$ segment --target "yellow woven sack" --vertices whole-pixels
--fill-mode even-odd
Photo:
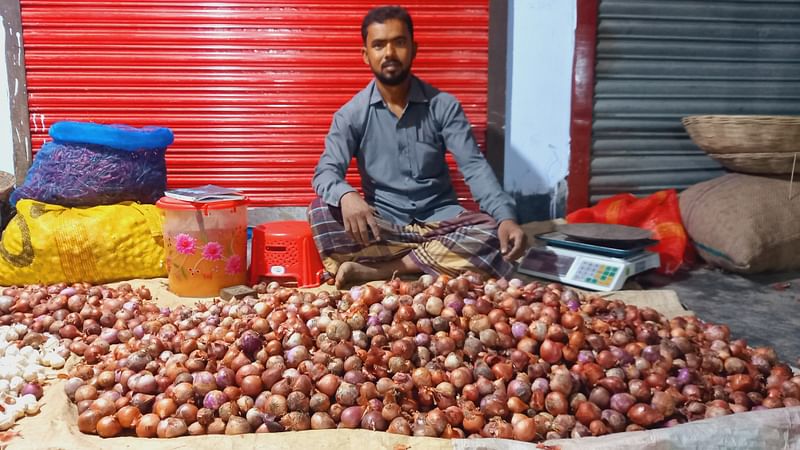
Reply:
[[[156,206],[127,202],[117,204],[91,207],[66,207],[25,199],[16,204],[17,214],[8,224],[0,242],[0,285],[49,284],[60,282],[81,282],[102,283],[126,279],[160,277],[166,276],[163,236],[163,214]]]

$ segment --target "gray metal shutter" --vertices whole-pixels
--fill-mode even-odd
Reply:
[[[593,138],[589,190],[592,203],[616,193],[625,192],[643,195],[667,188],[681,189],[724,173],[720,166],[692,143],[680,122],[681,117],[694,114],[800,114],[800,0],[729,1],[707,0],[676,1],[672,0],[601,0],[599,5]]]

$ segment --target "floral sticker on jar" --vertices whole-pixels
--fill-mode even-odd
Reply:
[[[246,233],[242,233],[229,229],[218,230],[206,229],[202,237],[185,232],[167,236],[167,267],[170,279],[170,290],[177,292],[184,292],[198,289],[197,283],[206,283],[210,284],[208,291],[215,292],[220,288],[244,283],[246,279],[245,267]]]

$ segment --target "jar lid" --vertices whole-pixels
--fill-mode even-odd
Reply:
[[[213,210],[220,210],[234,208],[247,205],[249,202],[249,198],[230,200],[203,202],[193,202],[181,200],[170,197],[164,196],[156,202],[156,206],[162,209],[169,210],[189,210],[194,211],[198,210],[202,211]]]

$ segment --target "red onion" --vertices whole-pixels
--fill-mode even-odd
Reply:
[[[628,393],[616,393],[611,396],[610,401],[610,408],[623,414],[626,414],[631,407],[636,403],[636,398],[632,395]]]
[[[608,390],[600,386],[593,389],[590,393],[588,399],[590,401],[596,405],[601,409],[605,409],[609,407],[611,395]]]
[[[675,401],[672,396],[665,392],[659,391],[654,391],[651,402],[651,406],[661,414],[665,417],[669,417],[675,413]]]
[[[587,426],[593,421],[601,419],[601,409],[595,404],[590,401],[584,401],[578,405],[575,414],[576,419],[583,424]]]
[[[420,333],[415,336],[415,337],[414,341],[417,346],[426,346],[430,345],[431,340],[431,336],[428,334]],[[396,341],[394,342],[398,342],[400,341]]]
[[[229,401],[229,399],[222,391],[216,390],[212,390],[205,395],[203,401],[203,405],[204,407],[214,411],[218,409],[225,403]]]
[[[631,407],[626,416],[635,424],[644,427],[650,426],[665,419],[664,417],[659,411],[644,403],[637,403]]]
[[[537,378],[533,381],[532,386],[532,390],[535,391],[541,391],[545,393],[548,393],[550,389],[549,387],[549,383],[548,379],[544,378]]]
[[[311,429],[336,429],[336,424],[329,414],[325,412],[316,412],[311,416],[310,423]]]
[[[569,395],[572,391],[574,385],[573,380],[571,375],[568,371],[564,370],[560,370],[555,372],[551,377],[549,385],[550,390],[553,391],[559,392],[565,395]]]
[[[545,399],[545,407],[549,413],[554,415],[565,414],[568,412],[568,407],[569,407],[566,396],[561,392],[553,391],[548,393]]]
[[[342,341],[349,338],[351,334],[351,330],[349,326],[344,322],[340,320],[332,320],[328,325],[325,331],[328,337],[336,341]]]
[[[353,384],[346,382],[341,382],[336,391],[335,396],[337,402],[345,406],[351,406],[355,404],[358,394],[358,389]]]
[[[193,374],[193,385],[197,394],[203,396],[209,392],[218,388],[214,376],[209,372],[205,371],[201,371]]]
[[[617,411],[611,409],[607,409],[602,411],[601,418],[608,426],[613,432],[620,432],[624,431],[627,425],[627,421],[625,416],[621,413]]]
[[[408,436],[412,435],[412,430],[410,425],[407,420],[403,417],[397,417],[392,420],[387,429],[388,433],[399,434]]]
[[[731,414],[730,410],[727,406],[725,407],[713,405],[709,406],[705,409],[705,418],[710,418],[722,416]]]
[[[529,401],[532,394],[531,385],[519,379],[514,379],[509,382],[507,389],[507,395],[510,397],[519,397],[522,401],[527,402]]]
[[[223,389],[234,384],[235,380],[235,372],[231,368],[227,367],[221,367],[214,376],[215,387],[219,389]]]
[[[563,344],[558,342],[553,341],[546,338],[542,343],[540,347],[540,355],[542,359],[549,363],[555,363],[559,361],[562,356],[562,352]]]
[[[362,416],[364,415],[364,409],[360,406],[350,406],[342,411],[340,419],[339,426],[343,428],[358,428],[361,423]]]
[[[655,345],[649,345],[642,350],[642,357],[651,363],[658,361],[661,357],[660,348]]]
[[[527,335],[528,328],[526,324],[522,322],[514,322],[511,327],[512,334],[515,338],[519,339]]]
[[[362,429],[377,431],[385,431],[388,427],[388,422],[383,417],[380,412],[376,411],[367,411],[361,419],[360,425]]]
[[[39,383],[35,382],[30,382],[25,384],[24,384],[20,392],[20,395],[34,395],[37,400],[41,398],[43,394],[43,388]]]

